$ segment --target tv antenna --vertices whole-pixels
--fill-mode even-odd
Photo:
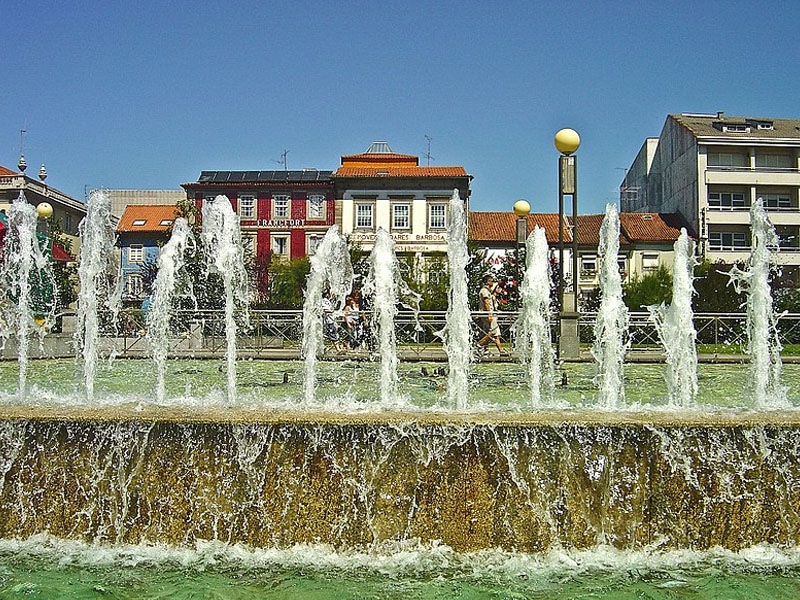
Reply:
[[[284,149],[280,156],[281,158],[280,160],[274,161],[279,164],[283,164],[284,170],[288,170],[288,163],[287,158],[289,151],[288,149]]]
[[[27,132],[26,126],[24,126],[20,131],[19,158],[18,167],[23,174],[27,167],[26,161],[24,157],[24,148],[25,136]]]
[[[427,141],[427,151],[425,155],[425,156],[427,160],[427,166],[430,166],[430,163],[432,159],[436,159],[430,154],[432,137],[428,135],[424,135],[424,136]]]

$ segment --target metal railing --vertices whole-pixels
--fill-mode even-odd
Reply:
[[[237,349],[257,355],[268,355],[270,350],[280,349],[299,354],[303,334],[302,311],[298,310],[250,311],[248,323],[244,322],[241,315],[237,315]],[[187,339],[194,337],[196,343],[193,347],[205,353],[223,354],[226,347],[224,312],[217,310],[201,311],[177,311],[172,318],[172,334],[168,345],[173,352],[188,347]],[[398,345],[406,357],[421,357],[433,352],[442,352],[441,332],[446,324],[446,312],[426,311],[415,314],[409,311],[399,311],[395,321],[395,333]],[[730,347],[735,351],[744,351],[747,342],[745,313],[726,314],[703,313],[693,315],[698,344]],[[116,330],[108,320],[101,331],[103,336],[117,338],[117,352],[123,354],[140,354],[148,351],[144,338],[146,325],[140,310],[126,310],[121,313]],[[632,350],[646,350],[659,351],[663,348],[653,321],[647,312],[630,312],[629,317],[629,336]],[[779,338],[782,344],[800,344],[800,313],[782,314],[778,322]],[[579,322],[579,335],[582,344],[592,344],[597,313],[582,313]],[[517,318],[518,312],[497,312],[503,343],[512,342],[512,327]],[[366,312],[360,339],[362,350],[375,350],[375,337],[369,326],[369,312]],[[482,335],[479,324],[483,312],[472,312],[473,324],[473,343]],[[559,325],[557,315],[553,314],[551,321],[551,338],[554,344],[558,339]],[[338,331],[341,340],[345,338],[345,328],[342,320]]]

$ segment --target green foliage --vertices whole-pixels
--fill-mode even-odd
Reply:
[[[636,311],[644,310],[648,306],[671,302],[673,281],[672,273],[662,264],[656,270],[634,278],[624,286],[624,301],[629,310]]]
[[[737,293],[734,287],[729,284],[730,278],[728,273],[733,265],[718,262],[712,263],[706,260],[696,266],[694,272],[694,287],[697,293],[693,299],[693,311],[697,313],[737,313],[743,311],[744,296]]]
[[[270,270],[270,293],[266,301],[266,308],[273,309],[298,309],[302,307],[304,300],[304,289],[310,270],[309,259],[305,257],[289,261],[273,261]]]

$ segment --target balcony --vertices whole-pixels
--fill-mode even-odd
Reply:
[[[800,170],[796,169],[756,167],[734,167],[708,166],[705,171],[705,181],[706,185],[764,185],[800,186]]]

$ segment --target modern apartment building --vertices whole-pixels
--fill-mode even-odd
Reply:
[[[780,249],[776,261],[781,264],[784,278],[797,283],[800,258],[800,120],[750,117],[732,117],[720,112],[715,114],[669,114],[658,138],[648,138],[628,171],[620,187],[621,210],[626,212],[680,213],[697,234],[699,252],[709,260],[730,263],[747,259],[750,252],[750,208],[760,197],[779,238]]]

